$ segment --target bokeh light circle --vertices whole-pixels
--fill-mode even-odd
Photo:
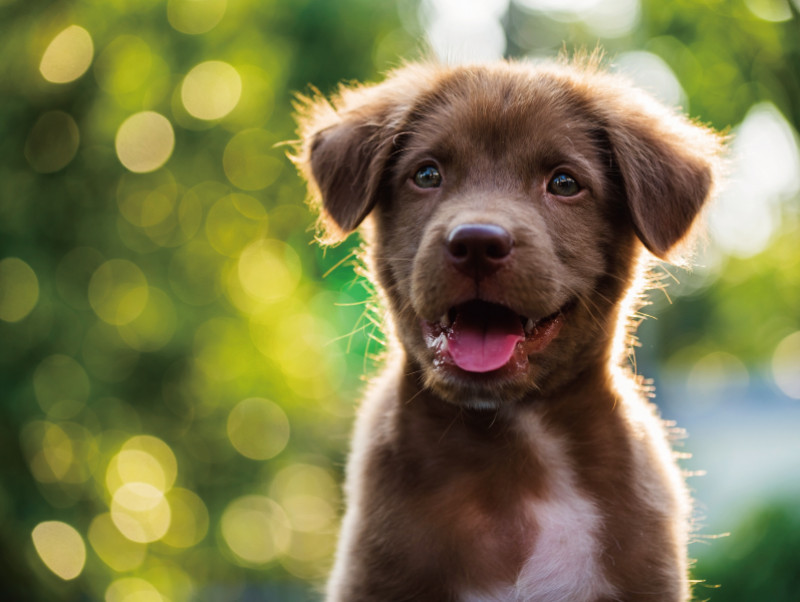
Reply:
[[[79,129],[74,119],[68,114],[62,111],[50,111],[43,114],[37,121],[27,137],[24,152],[27,161],[34,170],[40,173],[52,173],[60,170],[67,166],[74,158],[79,147],[80,139]]]
[[[156,226],[168,218],[173,211],[177,202],[178,194],[178,185],[172,173],[167,169],[161,169],[154,172],[145,174],[125,173],[121,176],[117,188],[117,202],[121,215],[132,225],[144,228]]]
[[[167,7],[167,17],[170,24],[173,28],[180,32],[193,35],[205,33],[214,28],[224,16],[227,6],[227,0],[168,0]]]
[[[282,469],[274,478],[270,487],[270,494],[284,509],[294,530],[304,532],[321,532],[329,529],[335,524],[336,518],[335,508],[339,506],[339,489],[333,476],[322,467],[298,462]]]
[[[104,513],[95,517],[89,526],[88,537],[90,544],[102,561],[115,571],[122,572],[134,570],[141,566],[146,556],[146,545],[130,540],[121,533],[113,523],[110,513]]]
[[[221,61],[207,61],[194,66],[185,77],[181,87],[181,99],[188,113],[197,119],[208,120],[214,120],[223,118],[235,108],[241,96],[242,88],[242,80],[236,69],[228,63]]]
[[[165,164],[170,157],[174,148],[175,140],[174,132],[170,121],[161,114],[151,111],[143,111],[130,116],[120,125],[115,138],[115,148],[120,162],[129,170],[136,173],[144,173],[153,171]]]
[[[257,300],[266,303],[274,302],[287,297],[295,290],[301,277],[301,265],[299,257],[292,247],[281,241],[273,239],[256,240],[243,250],[238,263],[238,274],[242,287],[246,292]]]
[[[132,483],[144,483],[164,493],[171,489],[177,477],[177,461],[171,448],[161,439],[147,435],[138,435],[127,440],[109,463],[106,473],[106,486],[112,495],[122,486]]]
[[[223,165],[225,173],[231,183],[241,189],[250,191],[264,189],[275,181],[283,168],[284,163],[279,157],[275,147],[277,140],[264,130],[255,128],[244,130],[236,134],[226,146],[223,155]]]
[[[166,293],[154,287],[149,287],[147,303],[141,313],[131,321],[118,327],[119,334],[124,341],[135,350],[147,352],[157,351],[165,346],[172,338],[177,326],[177,313],[172,300]]]
[[[0,320],[8,322],[17,322],[23,319],[33,310],[39,298],[39,284],[35,273],[25,261],[15,257],[8,257],[0,261]]]
[[[53,422],[37,420],[24,425],[20,433],[20,441],[28,461],[30,470],[35,479],[41,483],[84,484],[93,476],[100,458],[97,439],[83,426],[74,422]]]
[[[207,507],[197,494],[189,490],[181,488],[174,488],[166,496],[172,510],[172,520],[168,531],[162,539],[163,542],[175,548],[188,548],[197,544],[204,539],[208,531],[210,519]]]
[[[230,503],[223,513],[221,521],[221,531],[225,542],[242,565],[249,566],[260,566],[269,563],[286,550],[290,543],[291,534],[288,520],[282,508],[267,496],[250,495],[239,498]]]
[[[125,577],[114,581],[110,584],[105,593],[104,602],[167,602],[161,594],[157,588],[149,582],[143,579],[135,577]]]
[[[221,254],[230,257],[237,257],[248,243],[264,234],[267,227],[267,212],[258,200],[247,194],[235,193],[222,197],[209,209],[205,226],[206,237],[215,250]]]
[[[140,482],[125,483],[114,493],[111,504],[111,516],[115,526],[124,536],[132,541],[140,543],[150,543],[161,539],[168,531],[171,521],[171,509],[164,493],[152,485]]]
[[[95,271],[89,283],[88,296],[90,304],[97,315],[106,323],[118,326],[127,324],[137,318],[145,308],[148,300],[149,291],[146,278],[141,269],[131,261],[122,259],[113,259],[105,262]]]
[[[79,576],[83,570],[86,559],[86,550],[84,541],[78,531],[68,524],[58,521],[46,521],[40,523],[33,529],[31,536],[37,553],[47,567],[61,579],[70,580]]]
[[[91,36],[87,30],[77,25],[71,25],[55,36],[46,49],[43,55],[39,66],[39,70],[43,77],[49,82],[62,84],[74,81],[86,72],[90,65],[94,54],[94,47]]]
[[[281,407],[269,400],[261,398],[250,398],[240,402],[230,411],[227,422],[227,434],[232,444],[238,452],[246,457],[257,460],[266,460],[275,456],[283,450],[288,443],[290,432],[289,420]]]

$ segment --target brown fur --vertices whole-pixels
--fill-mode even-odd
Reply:
[[[360,409],[346,483],[348,505],[335,568],[327,589],[330,601],[565,600],[686,600],[689,595],[686,560],[689,502],[662,425],[630,376],[620,370],[614,348],[619,326],[629,318],[622,307],[636,285],[644,248],[665,259],[685,237],[711,192],[722,142],[715,134],[658,105],[655,101],[589,61],[582,65],[407,66],[372,87],[344,88],[331,105],[321,98],[307,101],[300,117],[302,142],[296,159],[318,201],[327,242],[340,240],[366,220],[367,262],[392,317],[391,359]],[[538,319],[561,311],[559,334],[543,349],[532,351],[522,369],[475,373],[443,366],[426,340],[420,324],[435,323],[448,309],[475,298],[509,307],[519,315]],[[513,237],[513,250],[495,273],[473,278],[454,268],[444,249],[448,234],[459,224],[499,225]],[[566,167],[584,189],[573,198],[556,197],[545,188],[553,173]],[[418,167],[434,162],[444,176],[441,187],[421,190],[409,182]]]

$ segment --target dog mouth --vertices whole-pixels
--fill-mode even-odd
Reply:
[[[509,366],[513,372],[524,370],[528,363],[528,355],[543,351],[558,334],[563,323],[564,306],[552,314],[538,319],[518,314],[507,306],[480,300],[472,300],[450,308],[437,322],[423,321],[423,332],[426,345],[434,351],[434,366],[454,365],[465,372],[474,373],[487,373]]]

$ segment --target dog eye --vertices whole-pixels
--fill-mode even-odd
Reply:
[[[565,197],[569,197],[574,196],[581,191],[581,187],[574,178],[564,173],[559,173],[552,178],[548,184],[547,190],[552,194]]]
[[[435,166],[430,165],[420,168],[414,175],[413,180],[416,185],[421,188],[435,188],[441,186],[442,177],[438,169]]]

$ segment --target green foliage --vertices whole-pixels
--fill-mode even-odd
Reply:
[[[343,78],[368,79],[389,66],[384,40],[396,46],[413,42],[400,28],[394,4],[362,0],[282,2],[201,0],[106,3],[0,3],[0,90],[3,96],[0,144],[0,344],[3,480],[0,495],[0,587],[6,599],[103,599],[244,600],[247,585],[287,601],[320,581],[330,562],[340,501],[337,484],[367,351],[375,353],[365,287],[357,282],[349,246],[322,251],[314,245],[304,188],[285,154],[294,134],[291,100],[311,83],[326,91]],[[80,577],[72,579],[70,560],[86,554]],[[322,274],[341,261],[326,281]]]
[[[370,292],[355,272],[351,245],[322,249],[313,244],[312,217],[303,203],[305,192],[281,145],[295,136],[291,100],[311,84],[327,94],[342,80],[371,80],[423,48],[414,0],[127,0],[59,2],[0,0],[0,433],[0,593],[9,600],[187,600],[306,599],[329,567],[341,500],[338,487],[356,395],[381,344],[367,304]],[[638,25],[631,32],[601,40],[612,58],[632,49],[646,49],[670,65],[683,87],[692,113],[720,128],[740,122],[754,102],[771,101],[797,127],[800,63],[797,18],[769,24],[738,2],[645,2]],[[750,365],[767,363],[780,340],[800,328],[796,198],[782,206],[783,228],[770,247],[754,258],[726,260],[724,271],[646,325],[660,342],[658,361],[724,350]],[[750,558],[760,572],[751,583],[719,591],[755,592],[741,599],[783,599],[759,594],[796,585],[779,542],[796,546],[797,520],[786,513],[762,524],[767,538],[752,544],[756,527],[720,546],[731,558],[705,561],[698,571],[712,582],[739,584],[747,570],[721,572]],[[581,20],[553,19],[511,5],[506,21],[510,55],[555,54],[561,44],[593,47],[598,37]]]
[[[796,600],[800,585],[800,573],[797,568],[800,555],[800,514],[795,503],[768,506],[753,515],[740,525],[727,541],[723,539],[713,543],[721,551],[700,560],[695,573],[703,576],[705,582],[696,586],[695,593],[698,600],[709,599],[715,602],[751,602],[755,600],[768,600],[772,602],[790,602]]]

